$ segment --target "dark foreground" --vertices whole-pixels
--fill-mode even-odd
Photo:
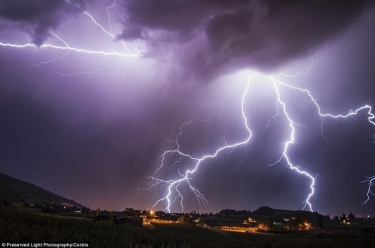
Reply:
[[[153,248],[162,247],[212,247],[216,248],[225,247],[335,247],[375,247],[375,234],[372,232],[345,232],[327,233],[297,232],[267,235],[216,231],[201,228],[191,224],[159,224],[151,227],[119,226],[112,223],[104,223],[88,221],[84,219],[62,218],[54,216],[46,216],[37,214],[18,212],[13,209],[0,206],[0,241],[5,242],[89,242],[91,247],[109,248],[114,247],[136,247],[140,248],[147,247]]]

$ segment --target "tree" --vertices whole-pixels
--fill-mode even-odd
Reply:
[[[346,220],[346,216],[347,215],[343,214],[342,215],[340,218],[341,222],[342,221]]]
[[[86,207],[82,207],[81,212],[81,213],[86,214],[87,214],[91,212],[90,208]]]
[[[334,218],[333,218],[336,222],[338,225],[340,222],[339,217],[338,216],[334,216]]]
[[[355,217],[353,213],[351,211],[350,213],[347,217],[350,222],[353,222],[355,219]]]
[[[322,229],[320,230],[324,230],[324,226],[323,219],[321,215],[318,215],[318,226]]]

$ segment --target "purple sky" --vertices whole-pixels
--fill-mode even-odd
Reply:
[[[250,75],[255,75],[251,80],[244,107],[253,135],[248,145],[223,151],[214,159],[205,160],[190,181],[205,197],[210,204],[202,209],[186,184],[181,186],[185,211],[214,212],[227,208],[254,210],[261,206],[288,209],[302,209],[309,190],[309,179],[290,170],[284,160],[271,167],[267,165],[281,158],[284,142],[290,137],[290,129],[279,104],[279,113],[273,125],[266,129],[267,124],[276,112],[276,94],[269,76],[293,86],[308,89],[317,101],[323,113],[342,114],[367,104],[375,107],[375,46],[375,11],[371,1],[343,1],[209,0],[205,1],[145,0],[117,0],[116,5],[108,10],[111,14],[111,27],[106,9],[113,1],[62,1],[34,0],[30,1],[1,1],[0,6],[0,42],[20,45],[30,43],[38,45],[49,44],[66,47],[54,34],[58,35],[72,48],[129,54],[122,44],[122,40],[131,52],[140,55],[126,57],[91,54],[41,47],[19,48],[0,46],[0,172],[27,181],[93,208],[121,210],[127,207],[150,210],[155,202],[166,194],[167,187],[157,186],[148,191],[139,190],[147,187],[149,179],[158,167],[158,156],[167,149],[176,148],[164,140],[175,140],[182,123],[198,117],[206,119],[216,116],[208,122],[196,122],[184,127],[180,142],[182,150],[194,156],[211,153],[223,145],[224,137],[229,144],[245,140],[248,135],[241,115],[241,98]],[[362,111],[354,118],[340,119],[324,118],[323,131],[328,147],[320,133],[320,119],[316,108],[305,94],[280,86],[280,91],[292,119],[308,128],[296,128],[296,143],[290,147],[288,154],[294,165],[317,177],[314,196],[310,200],[315,210],[324,214],[340,215],[351,211],[355,214],[375,215],[375,196],[363,206],[367,185],[360,182],[375,174],[375,126],[368,122],[367,111]],[[190,168],[188,164],[181,163],[171,167],[165,166],[157,174],[158,178],[170,180],[179,178],[178,171]],[[84,11],[92,15],[109,33],[112,28],[115,40],[97,26]],[[289,78],[281,75],[305,72],[314,62],[308,73]],[[164,210],[166,202],[162,202],[152,209]],[[171,211],[181,211],[178,199]]]

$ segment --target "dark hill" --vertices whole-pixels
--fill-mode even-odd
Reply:
[[[276,209],[270,208],[272,207],[263,206],[253,212],[254,215],[265,216],[273,216],[284,215],[282,216],[289,215],[310,215],[315,213],[313,212],[312,212],[304,210],[292,210]]]
[[[253,212],[254,215],[259,216],[264,216],[271,217],[274,219],[279,219],[288,218],[290,219],[294,217],[300,219],[305,220],[312,223],[317,223],[318,219],[321,218],[326,218],[328,217],[322,215],[317,212],[312,212],[304,210],[294,210],[274,209],[269,207],[263,206]]]
[[[6,200],[16,202],[44,203],[55,203],[68,205],[72,205],[82,207],[82,205],[70,199],[65,198],[49,191],[43,189],[30,183],[23,181],[17,179],[4,174],[0,172],[0,200]]]
[[[267,216],[275,214],[275,213],[284,212],[285,210],[274,209],[269,207],[264,206],[254,211],[253,210],[253,214],[258,215]]]

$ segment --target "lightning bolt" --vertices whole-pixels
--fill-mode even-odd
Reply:
[[[15,43],[5,43],[0,41],[0,46],[5,47],[21,49],[26,48],[49,49],[68,51],[66,54],[45,62],[41,62],[33,66],[39,66],[45,64],[51,63],[57,60],[65,57],[71,52],[81,53],[95,55],[113,56],[122,57],[134,57],[138,56],[141,52],[135,53],[131,52],[130,50],[123,41],[120,41],[124,47],[127,53],[115,52],[110,52],[98,50],[93,50],[69,46],[67,42],[57,35],[58,34],[50,33],[58,39],[64,44],[63,46],[59,45],[55,45],[50,43],[42,44],[40,47],[32,43],[17,44]],[[116,38],[112,31],[112,27],[111,18],[110,14],[109,9],[117,5],[116,4],[115,1],[112,5],[107,7],[106,10],[108,14],[108,18],[110,27],[110,32],[105,29],[102,25],[98,23],[92,15],[86,11],[82,12],[89,17],[95,25],[99,27],[104,33],[108,35],[114,40],[116,40]],[[70,1],[65,1],[69,4],[71,4]]]
[[[293,170],[300,174],[305,176],[309,178],[311,182],[310,187],[311,190],[306,199],[304,208],[305,208],[307,204],[311,212],[312,210],[313,212],[312,205],[310,201],[310,200],[314,193],[315,189],[314,187],[315,183],[316,176],[314,177],[307,172],[303,170],[302,170],[297,166],[293,165],[288,155],[288,151],[290,146],[295,143],[295,126],[297,126],[301,125],[293,121],[288,113],[286,105],[282,100],[281,97],[277,83],[276,79],[275,81],[272,77],[270,78],[273,83],[277,96],[277,101],[282,107],[283,112],[289,123],[289,126],[291,131],[289,140],[285,142],[285,143],[282,155],[275,163],[269,165],[274,165],[280,162],[284,159],[291,170]],[[271,118],[276,118],[276,115],[273,117]],[[278,111],[277,114],[279,114]]]
[[[375,180],[375,176],[371,176],[373,177],[366,177],[366,180],[362,181],[362,183],[367,183],[368,186],[367,191],[365,194],[366,194],[367,198],[363,203],[362,205],[364,205],[370,200],[370,196],[375,194],[371,191],[371,189],[374,185]]]
[[[67,52],[62,55],[47,61],[40,62],[34,65],[35,67],[38,66],[49,64],[66,57],[72,52],[83,53],[95,55],[113,56],[122,57],[134,57],[138,56],[141,52],[134,53],[127,47],[124,41],[120,40],[120,42],[123,46],[126,52],[124,53],[95,50],[84,49],[75,47],[71,47],[65,40],[56,34],[51,32],[51,36],[52,35],[65,45],[55,45],[50,43],[44,44],[38,47],[34,44],[30,43],[22,44],[4,43],[0,41],[0,46],[14,48],[33,48],[44,49],[46,48],[58,50],[63,50]],[[91,14],[86,11],[82,12],[87,16],[88,16],[93,23],[101,29],[104,34],[109,35],[112,40],[117,40],[112,30],[112,25],[111,18],[110,9],[116,6],[116,2],[114,0],[113,4],[107,7],[106,11],[108,15],[108,19],[110,31],[107,31]],[[67,73],[63,73],[58,70],[53,69],[52,71],[63,77],[69,76],[84,75],[88,75],[93,74],[102,70],[109,67],[109,66],[89,71],[83,71]],[[66,0],[65,3],[71,4],[71,1]]]
[[[116,38],[114,34],[113,33],[112,28],[111,15],[109,11],[109,9],[114,7],[115,5],[116,7],[116,2],[114,1],[112,5],[107,7],[106,10],[106,11],[108,15],[108,19],[110,30],[111,31],[108,31],[100,24],[95,20],[93,16],[86,11],[84,11],[84,14],[88,16],[93,22],[96,25],[105,33],[110,36],[113,40],[116,40]],[[123,41],[120,41],[123,46],[128,53],[133,56],[137,56],[141,53],[139,52],[136,54],[132,53],[130,50]]]
[[[177,148],[165,151],[160,157],[161,158],[159,166],[150,178],[150,182],[146,190],[150,189],[158,185],[167,187],[167,192],[163,197],[157,200],[153,207],[163,202],[167,205],[164,210],[170,212],[173,204],[179,199],[182,211],[184,210],[182,193],[178,188],[185,182],[195,195],[200,205],[203,206],[208,205],[208,201],[200,191],[191,184],[192,176],[206,160],[216,157],[222,150],[232,150],[240,146],[248,144],[252,136],[252,132],[248,125],[247,119],[244,108],[244,103],[249,89],[250,77],[247,82],[247,85],[242,96],[241,107],[243,121],[249,135],[244,141],[229,145],[226,143],[215,152],[197,157],[183,151],[180,146],[179,139],[183,134],[183,128],[188,125],[197,120],[202,121],[208,121],[196,118],[188,122],[183,123],[180,127],[180,132],[174,141],[168,141],[174,143]],[[307,178],[310,182],[309,187],[310,190],[304,202],[303,209],[307,208],[311,211],[313,211],[311,200],[315,192],[316,179],[319,174],[314,176],[306,170],[301,169],[301,167],[294,164],[289,154],[290,147],[296,142],[296,128],[299,127],[309,128],[302,124],[298,123],[291,118],[287,104],[284,100],[285,97],[280,93],[280,87],[285,87],[291,90],[297,91],[308,96],[308,97],[315,106],[321,122],[320,129],[323,140],[328,144],[328,141],[325,139],[323,130],[324,118],[344,119],[349,117],[353,117],[361,111],[367,110],[368,118],[369,123],[375,126],[375,116],[370,105],[365,105],[354,110],[350,110],[347,114],[339,114],[323,113],[317,101],[309,90],[299,87],[292,86],[286,83],[269,76],[276,94],[276,113],[268,122],[265,130],[274,124],[277,117],[281,114],[285,116],[290,130],[289,137],[283,144],[283,149],[280,158],[270,166],[275,165],[284,161],[291,170]],[[158,177],[157,174],[166,164],[166,158],[176,154],[179,157],[171,164],[170,168],[181,163],[186,163],[186,160],[193,163],[193,168],[182,173],[178,170],[179,178],[167,180]],[[371,177],[367,177],[363,182],[368,184],[367,199],[363,204],[367,203],[372,195],[371,189],[374,184],[375,176]],[[239,167],[243,160],[248,158],[246,153],[246,158],[242,159],[237,166],[239,172]]]
[[[309,201],[314,193],[314,189],[315,181],[316,177],[313,177],[304,171],[299,171],[299,168],[294,167],[287,155],[287,151],[289,147],[294,141],[294,127],[295,123],[289,117],[286,111],[286,107],[284,103],[280,100],[280,95],[278,89],[278,85],[281,85],[291,89],[299,91],[306,94],[310,99],[311,101],[316,107],[321,120],[320,131],[321,129],[321,134],[325,142],[328,144],[328,141],[325,139],[323,131],[323,118],[327,117],[337,119],[341,118],[345,119],[349,117],[355,117],[359,112],[363,110],[367,110],[368,118],[369,123],[375,126],[375,116],[372,112],[372,107],[369,105],[365,105],[358,108],[354,110],[349,110],[348,114],[339,114],[323,113],[318,103],[309,90],[299,87],[292,86],[271,77],[271,79],[276,90],[277,91],[278,101],[283,107],[284,112],[289,122],[292,132],[291,139],[287,142],[285,144],[283,155],[279,160],[274,163],[275,164],[281,161],[282,158],[285,158],[289,167],[294,170],[301,174],[303,174],[311,179],[311,186],[310,184],[311,191],[306,200],[306,203],[312,212],[312,206]],[[366,192],[367,198],[363,205],[367,203],[370,199],[370,195],[374,195],[371,191],[371,189],[374,184],[375,176],[371,177],[367,177],[362,183],[367,183],[368,185],[367,194]],[[278,112],[277,113],[273,118],[277,118]]]
[[[114,0],[113,4],[107,7],[106,10],[108,17],[108,21],[111,35],[112,34],[113,34],[112,24],[111,19],[111,15],[109,11],[109,9],[110,9],[116,6],[116,1]]]
[[[49,48],[58,50],[71,51],[79,53],[83,53],[97,55],[113,56],[124,57],[133,57],[137,56],[137,55],[125,53],[112,52],[108,52],[95,50],[89,50],[73,47],[65,46],[61,46],[50,44],[42,44],[42,45],[38,47],[37,45],[30,43],[22,44],[18,44],[6,43],[0,42],[0,46],[6,47],[17,48],[26,48],[30,47],[37,48]]]
[[[53,63],[55,61],[63,58],[67,56],[72,51],[66,51],[68,52],[63,55],[58,57],[57,57],[48,61],[41,62],[33,66],[39,66],[45,64]],[[53,33],[50,33],[54,36],[68,47],[70,46],[61,38],[57,35]]]
[[[247,95],[251,77],[250,77],[247,82],[246,88],[242,96],[241,106],[242,116],[244,123],[244,125],[248,133],[248,137],[243,141],[228,145],[227,142],[211,154],[202,155],[201,157],[196,157],[182,151],[179,141],[180,136],[183,134],[183,129],[186,125],[190,125],[194,121],[198,120],[203,121],[209,121],[196,118],[188,122],[183,123],[180,128],[180,133],[176,137],[175,141],[176,149],[166,151],[160,156],[161,160],[160,165],[155,172],[150,178],[150,183],[146,190],[150,189],[158,185],[167,186],[167,192],[165,196],[156,201],[153,207],[162,202],[166,202],[165,211],[170,212],[173,204],[179,197],[182,211],[184,211],[183,202],[183,197],[178,187],[183,183],[186,183],[190,189],[195,195],[200,205],[204,206],[208,205],[208,202],[200,191],[191,184],[190,179],[191,181],[190,175],[194,174],[205,161],[211,158],[215,158],[221,151],[226,150],[234,149],[239,146],[247,144],[250,140],[252,136],[252,132],[248,125],[248,123],[244,108],[244,104],[246,96]],[[173,164],[175,165],[181,162],[185,159],[193,163],[193,168],[187,170],[183,173],[178,172],[180,178],[171,180],[165,180],[157,177],[157,173],[164,165],[166,157],[177,154],[180,158]],[[173,199],[173,192],[177,194]]]
[[[110,67],[102,67],[104,68],[100,68],[92,71],[86,72],[77,72],[64,74],[57,70],[49,70],[56,73],[63,77],[73,76],[80,75],[90,75],[102,70],[109,68]]]
[[[314,63],[314,58],[311,59],[311,63],[310,65],[305,71],[301,72],[297,72],[296,74],[291,75],[283,74],[285,73],[280,73],[280,75],[281,75],[288,78],[293,78],[298,76],[301,75],[307,74],[311,69],[312,67],[313,69]]]
[[[246,148],[246,145],[244,149],[245,155],[245,157],[241,159],[239,163],[237,165],[237,172],[239,173],[241,182],[241,195],[243,199],[244,200],[245,200],[244,193],[244,182],[242,173],[240,169],[240,165],[246,160],[249,158],[248,155]]]

